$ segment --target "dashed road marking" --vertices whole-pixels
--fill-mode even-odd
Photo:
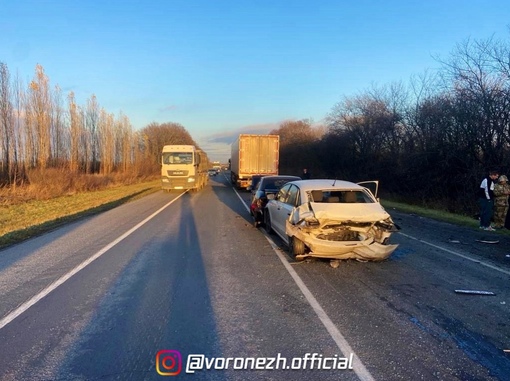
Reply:
[[[473,262],[494,270],[498,271],[505,274],[510,275],[510,271],[503,269],[483,261],[454,251],[426,241],[409,235],[401,232],[397,233],[405,237],[419,242],[437,249]]]

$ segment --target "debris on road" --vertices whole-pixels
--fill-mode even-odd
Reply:
[[[338,268],[340,264],[340,261],[338,260],[331,260],[330,262],[330,266],[333,268]]]
[[[483,239],[477,239],[476,241],[481,243],[492,244],[498,244],[499,242],[499,240],[489,239],[481,238]]]
[[[489,291],[471,290],[455,290],[456,293],[465,294],[484,295],[495,295],[495,293]]]

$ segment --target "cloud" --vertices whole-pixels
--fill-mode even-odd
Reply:
[[[177,109],[177,106],[175,105],[170,105],[159,109],[159,112],[165,112],[172,111]]]
[[[269,132],[279,127],[279,123],[266,123],[268,124],[250,125],[241,127],[237,129],[224,131],[212,134],[205,137],[208,141],[213,142],[219,143],[232,144],[237,138],[241,134],[269,134]]]
[[[201,137],[198,141],[198,143],[203,150],[207,153],[210,160],[215,161],[220,161],[223,163],[227,163],[231,155],[231,144],[237,139],[240,134],[269,134],[269,132],[279,127],[279,123],[266,123],[268,124],[263,124],[243,126],[236,129],[232,129],[219,132]]]

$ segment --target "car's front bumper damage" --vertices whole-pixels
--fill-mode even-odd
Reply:
[[[290,237],[294,237],[302,241],[306,247],[306,252],[296,259],[311,257],[338,259],[354,259],[374,261],[381,261],[388,258],[398,246],[397,244],[389,244],[389,240],[392,233],[398,230],[388,214],[381,208],[382,212],[374,213],[361,213],[353,218],[342,217],[334,213],[320,212],[313,213],[313,208],[298,208],[286,223],[286,234]]]

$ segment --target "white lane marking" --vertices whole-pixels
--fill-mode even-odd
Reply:
[[[349,344],[332,321],[302,280],[281,252],[279,247],[274,242],[271,238],[266,235],[264,235],[284,266],[322,323],[344,356],[349,356],[352,352],[353,356],[353,370],[361,381],[376,381]],[[239,194],[236,189],[232,188],[242,202],[243,205],[249,213],[249,208]]]
[[[248,206],[247,206],[245,202],[239,194],[236,189],[233,188],[234,191],[237,196],[241,201],[243,205],[249,214],[250,210]]]
[[[129,230],[107,245],[83,262],[48,286],[39,293],[28,300],[0,320],[0,329],[1,329],[18,317],[23,313],[57,288],[69,279],[105,253],[117,244],[134,232],[169,206],[186,193],[184,192],[148,217]]]
[[[399,232],[398,234],[402,235],[410,239],[415,240],[422,243],[454,255],[470,261],[500,272],[505,274],[510,275],[510,271],[502,269],[498,267],[482,261],[468,256],[440,246],[431,243],[415,237]]]
[[[349,356],[349,354],[353,354],[353,369],[360,380],[367,381],[373,381],[375,380],[363,363],[343,336],[316,299],[296,272],[292,267],[285,257],[280,251],[279,247],[273,242],[271,238],[266,235],[266,238],[270,244],[282,263],[293,279],[312,308],[315,312],[326,329],[344,356]]]

